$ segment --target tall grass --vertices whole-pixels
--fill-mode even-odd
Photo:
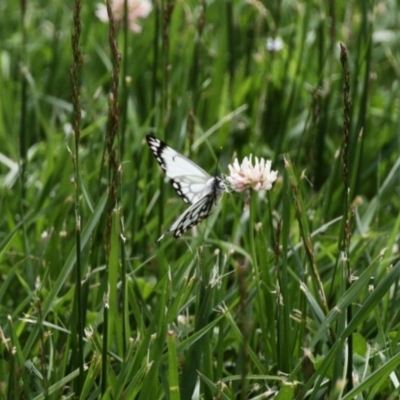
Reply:
[[[83,61],[82,51],[80,47],[80,39],[82,30],[80,17],[82,5],[82,1],[76,0],[73,11],[73,31],[71,36],[73,61],[70,73],[72,94],[72,103],[74,108],[73,121],[73,132],[75,139],[75,146],[72,158],[74,169],[75,197],[74,201],[75,205],[76,237],[75,243],[76,253],[76,302],[74,308],[76,315],[76,326],[72,327],[72,341],[75,345],[73,346],[74,358],[79,369],[79,374],[76,385],[76,390],[79,394],[82,390],[84,371],[84,349],[83,340],[85,319],[84,317],[85,313],[82,294],[81,237],[82,218],[80,210],[81,199],[80,162],[80,154],[81,120],[82,108],[80,98],[80,84],[81,70]]]
[[[309,1],[265,3],[254,1],[156,1],[149,16],[140,20],[141,32],[130,31],[126,1],[121,18],[107,1],[110,23],[101,23],[95,15],[96,1],[69,3],[5,2],[0,8],[6,17],[0,27],[0,181],[1,185],[0,252],[0,398],[58,399],[64,396],[83,399],[212,399],[304,399],[398,398],[399,348],[399,142],[398,5],[394,2],[337,2]],[[156,135],[213,174],[217,164],[222,173],[228,173],[228,164],[249,155],[271,159],[280,176],[270,192],[227,193],[212,215],[176,241],[170,234],[157,244],[156,240],[186,208],[166,181],[144,140],[146,134]]]

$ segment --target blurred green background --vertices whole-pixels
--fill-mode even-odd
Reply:
[[[29,399],[72,397],[85,399],[296,398],[398,398],[399,331],[398,297],[400,94],[400,13],[398,1],[246,1],[242,0],[126,2],[133,15],[143,6],[149,13],[136,21],[141,30],[134,32],[124,22],[124,2],[114,3],[115,33],[95,15],[99,3],[85,0],[73,18],[78,2],[9,0],[0,3],[0,277],[0,398]],[[279,179],[269,193],[226,194],[214,214],[177,241],[168,235],[158,246],[155,242],[186,207],[164,178],[144,139],[147,133],[157,136],[213,174],[217,165],[223,175],[236,157],[255,156],[271,159]],[[74,82],[70,80],[74,57],[71,36],[80,23],[82,60]],[[345,137],[345,68],[349,71],[348,137]],[[344,68],[340,60],[340,42],[346,47],[348,60]],[[74,83],[79,92],[80,105],[71,97]],[[112,43],[118,45],[119,63],[113,55]],[[81,127],[77,143],[73,123]],[[119,81],[118,91],[113,84],[112,73]],[[108,112],[115,105],[118,113]]]

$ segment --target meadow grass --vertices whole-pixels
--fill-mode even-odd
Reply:
[[[141,32],[129,31],[126,2],[121,20],[107,3],[111,23],[103,23],[95,16],[96,0],[71,2],[3,2],[0,6],[3,16],[0,31],[0,274],[0,399],[264,399],[394,399],[399,397],[399,302],[400,67],[398,2],[381,0],[340,2],[312,1],[155,1],[148,17],[140,20]],[[145,140],[146,134],[153,134],[209,171],[226,174],[235,157],[255,156],[271,159],[279,178],[270,192],[227,193],[213,214],[176,241],[170,233],[158,244],[156,240],[186,208],[164,177]]]

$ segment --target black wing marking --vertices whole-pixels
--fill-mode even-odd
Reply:
[[[188,230],[196,225],[200,222],[208,217],[212,212],[218,200],[214,192],[213,192],[206,195],[196,203],[190,206],[174,223],[158,240],[159,242],[163,238],[166,233],[172,232],[174,238],[178,238],[184,234]]]
[[[193,204],[200,200],[209,190],[208,183],[212,178],[209,174],[196,164],[170,147],[164,142],[153,136],[147,134],[146,140],[157,161],[171,182],[178,195],[182,198],[184,202]]]
[[[158,240],[159,241],[163,238],[166,233],[171,232],[173,233],[174,238],[178,238],[184,234],[189,229],[208,217],[213,211],[215,206],[217,205],[222,193],[227,190],[225,184],[221,178],[215,177],[211,186],[211,191],[197,202],[189,207],[174,223]]]

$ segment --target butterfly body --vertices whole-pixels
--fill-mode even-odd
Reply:
[[[171,181],[172,185],[183,201],[191,205],[174,223],[166,232],[172,232],[176,239],[189,229],[210,215],[222,194],[226,191],[226,186],[223,178],[211,176],[200,167],[186,157],[176,151],[154,136],[147,135],[146,138],[148,144],[156,159],[167,176]],[[163,238],[163,234],[159,240]]]

